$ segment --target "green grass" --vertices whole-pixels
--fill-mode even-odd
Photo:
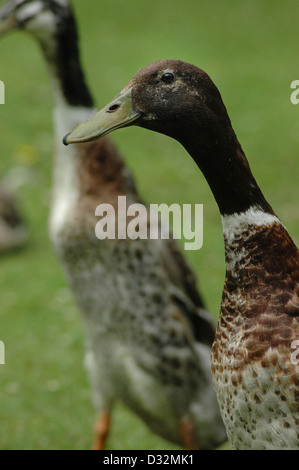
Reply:
[[[256,0],[250,2],[179,0],[125,1],[73,0],[80,26],[82,55],[88,79],[99,107],[103,106],[119,92],[137,70],[152,61],[164,58],[177,58],[194,63],[207,71],[219,87],[235,128],[255,175],[265,194],[297,243],[299,242],[298,189],[299,106],[290,103],[290,82],[299,78],[297,45],[299,5],[295,0],[264,2]],[[52,150],[52,104],[47,72],[36,44],[23,33],[18,32],[0,41],[0,79],[6,84],[6,104],[0,106],[1,150],[0,173],[4,174],[16,166],[22,166],[30,170],[31,180],[19,190],[20,201],[30,229],[30,238],[26,247],[18,252],[1,258],[0,283],[0,338],[6,345],[6,366],[0,366],[0,449],[90,449],[95,414],[90,401],[90,392],[83,363],[84,341],[80,318],[49,241],[47,229],[51,188]],[[161,135],[137,128],[129,128],[115,133],[113,137],[134,171],[142,195],[148,202],[204,203],[204,245],[200,251],[186,253],[199,276],[201,287],[210,310],[218,316],[224,273],[223,244],[218,210],[206,182],[191,159],[177,143]],[[108,444],[110,449],[170,449],[174,447],[149,432],[137,418],[118,404]],[[24,165],[24,152],[31,165]]]

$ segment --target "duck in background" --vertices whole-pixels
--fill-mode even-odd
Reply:
[[[54,159],[54,186],[50,225],[51,237],[82,315],[87,341],[86,363],[90,374],[95,405],[99,416],[95,429],[96,433],[94,448],[103,450],[110,427],[110,417],[114,402],[120,400],[143,420],[151,430],[172,442],[190,449],[209,449],[219,446],[227,439],[213,387],[210,369],[210,352],[215,333],[213,317],[206,311],[192,271],[173,239],[140,239],[98,240],[95,235],[96,218],[95,209],[99,204],[108,203],[114,207],[117,219],[118,196],[126,196],[127,205],[142,202],[132,176],[121,155],[108,138],[83,145],[64,147],[60,137],[68,130],[94,114],[94,103],[86,83],[80,62],[76,24],[69,2],[62,0],[13,0],[5,3],[0,13],[0,33],[19,28],[29,32],[40,46],[48,67],[54,98],[54,123],[56,144]],[[149,210],[145,222],[149,220]]]
[[[15,194],[3,180],[0,184],[0,255],[5,254],[14,250],[18,249],[24,245],[28,237],[28,231],[23,216],[20,211],[19,204]]]
[[[189,153],[203,173],[213,193],[221,213],[226,256],[226,277],[217,331],[212,350],[212,370],[215,388],[230,443],[233,449],[268,449],[273,450],[288,449],[292,450],[299,449],[299,366],[292,358],[293,347],[299,344],[299,252],[290,236],[265,198],[251,172],[249,164],[234,131],[219,91],[206,73],[192,64],[174,60],[162,60],[147,66],[136,74],[119,95],[90,121],[81,125],[63,139],[65,144],[83,142],[97,139],[115,129],[133,124],[162,133],[179,141]]]

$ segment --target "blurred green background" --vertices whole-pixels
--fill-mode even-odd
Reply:
[[[135,72],[147,64],[158,59],[175,58],[194,63],[208,72],[219,88],[229,112],[233,125],[249,160],[254,174],[264,193],[298,245],[299,240],[298,195],[299,167],[299,107],[290,103],[291,81],[299,79],[298,56],[298,29],[299,1],[253,0],[249,2],[211,0],[153,0],[149,2],[137,0],[73,0],[81,37],[81,52],[87,78],[99,107],[103,106],[119,92]],[[83,364],[84,340],[80,318],[62,273],[59,262],[53,253],[48,235],[48,221],[52,171],[52,103],[47,71],[36,43],[21,31],[4,38],[0,43],[0,79],[6,84],[6,104],[0,106],[1,139],[0,175],[4,175],[16,167],[30,172],[30,180],[19,189],[19,200],[30,230],[30,239],[24,249],[0,259],[0,338],[6,345],[6,365],[0,366],[0,449],[90,449],[95,413],[90,400],[90,390]],[[123,153],[134,172],[143,197],[150,203],[204,203],[204,243],[201,251],[185,252],[199,277],[201,289],[210,310],[217,318],[224,277],[224,252],[219,213],[207,184],[191,159],[180,145],[166,137],[138,128],[117,131],[112,137]],[[151,434],[136,417],[119,405],[116,407],[108,449],[172,449],[172,445]]]

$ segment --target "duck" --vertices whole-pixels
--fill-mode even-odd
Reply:
[[[216,327],[212,314],[207,311],[193,271],[173,237],[166,239],[99,239],[94,235],[98,219],[94,214],[99,204],[110,204],[115,210],[113,223],[118,216],[118,197],[125,196],[128,205],[143,203],[134,178],[123,157],[109,138],[81,145],[65,147],[61,144],[61,134],[95,114],[94,102],[85,79],[80,58],[75,14],[66,0],[12,1],[5,4],[0,15],[0,31],[19,28],[29,32],[39,44],[48,67],[54,96],[54,126],[55,142],[53,198],[50,219],[50,235],[82,317],[86,340],[86,365],[90,378],[94,404],[97,414],[93,450],[103,450],[107,443],[115,401],[120,401],[143,421],[151,431],[175,444],[188,449],[210,449],[220,446],[227,438],[213,386],[210,368],[210,354]],[[149,216],[148,205],[144,219],[146,224]]]
[[[96,140],[118,128],[134,125],[166,135],[178,141],[191,156],[207,181],[217,203],[222,220],[226,273],[216,333],[213,343],[211,365],[214,387],[231,448],[235,450],[299,450],[299,364],[291,358],[294,346],[299,343],[299,252],[289,233],[267,201],[251,171],[249,163],[234,131],[228,113],[218,89],[207,73],[194,65],[180,60],[166,59],[149,64],[136,73],[130,81],[115,98],[88,122],[82,123],[63,137],[65,145]]]
[[[17,199],[15,194],[4,180],[0,184],[0,255],[12,252],[22,247],[26,242],[28,238],[28,232],[26,224]]]

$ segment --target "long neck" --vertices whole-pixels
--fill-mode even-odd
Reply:
[[[93,99],[87,86],[80,62],[80,58],[76,25],[74,18],[71,14],[58,25],[55,35],[50,40],[42,35],[38,38],[50,72],[54,84],[56,96],[59,90],[61,96],[57,96],[57,99],[63,99],[67,105],[77,107],[93,108],[94,104]]]
[[[63,135],[83,121],[89,118],[93,109],[93,101],[85,81],[80,62],[77,38],[76,26],[72,15],[62,21],[55,34],[51,37],[42,31],[36,37],[41,49],[47,65],[52,89],[54,104],[54,132],[55,144],[53,175],[54,179],[51,208],[50,227],[51,236],[54,241],[64,225],[69,213],[77,206],[80,193],[80,153],[78,148],[74,146],[65,147],[62,143]]]
[[[74,215],[79,209],[79,204],[95,198],[99,201],[103,194],[113,191],[125,191],[128,185],[132,185],[134,191],[134,184],[121,156],[107,137],[90,144],[73,145],[65,147],[62,143],[62,139],[65,134],[82,122],[87,120],[94,111],[93,101],[84,77],[80,61],[75,21],[71,16],[58,31],[52,41],[42,36],[38,38],[44,56],[47,63],[53,91],[54,105],[55,152],[53,198],[51,212],[50,229],[54,241],[64,225],[70,214]]]
[[[262,277],[265,270],[249,270],[249,265],[256,265],[265,266],[266,262],[276,259],[267,270],[274,272],[276,268],[281,271],[284,257],[289,257],[291,252],[293,257],[298,256],[298,251],[292,240],[266,200],[251,172],[248,162],[231,126],[229,119],[226,117],[220,122],[213,123],[213,129],[203,127],[205,123],[201,123],[200,133],[193,132],[193,137],[184,138],[182,142],[201,170],[206,178],[217,202],[222,218],[226,257],[226,271],[232,275],[238,284],[247,285]]]
[[[221,215],[227,215],[245,212],[253,206],[266,213],[275,214],[263,195],[252,173],[245,155],[227,118],[224,127],[222,122],[216,123],[212,130],[202,128],[200,134],[194,133],[193,137],[189,137],[185,146],[203,173],[212,191],[219,208]]]
[[[290,276],[298,276],[298,249],[264,197],[251,171],[247,160],[227,117],[220,122],[213,125],[214,136],[210,130],[201,127],[199,140],[197,132],[193,132],[193,139],[189,138],[185,140],[185,146],[205,176],[217,201],[222,217],[223,232],[225,248],[226,272],[226,288],[224,292],[229,293],[241,289],[246,292],[250,292],[251,287],[275,285]]]

